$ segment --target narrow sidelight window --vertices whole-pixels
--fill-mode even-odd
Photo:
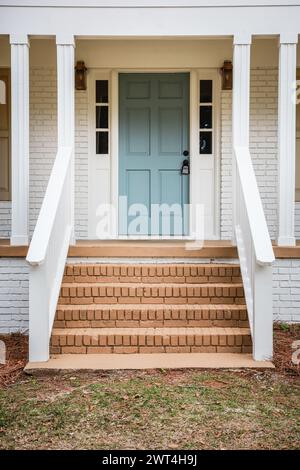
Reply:
[[[95,111],[96,143],[96,154],[103,155],[109,155],[109,87],[108,80],[96,80],[96,85],[95,89],[96,93],[95,99],[96,103]]]
[[[213,80],[200,80],[199,83],[199,153],[205,155],[209,155],[213,153]]]

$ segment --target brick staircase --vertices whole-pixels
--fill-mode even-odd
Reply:
[[[252,349],[251,340],[240,270],[237,265],[223,264],[73,264],[66,267],[51,338],[51,355],[76,354],[100,354],[121,353],[125,354],[144,353],[250,353]]]

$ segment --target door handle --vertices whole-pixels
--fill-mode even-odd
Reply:
[[[183,156],[187,157],[188,155],[189,157],[189,151],[188,150],[184,150],[183,152]]]

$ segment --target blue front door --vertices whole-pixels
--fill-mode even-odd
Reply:
[[[188,233],[189,173],[188,164],[182,172],[183,161],[188,160],[189,144],[189,73],[183,73],[138,73],[130,74],[122,73],[119,77],[119,229],[120,235],[183,235]]]

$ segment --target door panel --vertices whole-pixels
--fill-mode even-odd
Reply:
[[[119,196],[123,196],[122,201],[119,205],[119,231],[121,235],[147,235],[151,234],[160,235],[182,235],[187,233],[187,219],[184,215],[184,205],[189,204],[189,175],[181,175],[181,167],[184,159],[183,150],[189,150],[189,73],[167,74],[120,74],[119,79]],[[149,217],[140,218],[141,224],[137,233],[133,233],[131,229],[134,225],[134,215],[127,216],[128,207],[137,203],[143,204]],[[178,214],[169,213],[162,214],[156,206],[160,204],[179,205]],[[162,222],[169,218],[173,227],[170,232],[164,229]],[[127,198],[127,206],[123,201]]]
[[[138,155],[143,156],[148,156],[150,153],[150,118],[151,110],[148,108],[129,108],[127,111],[127,128],[126,132],[127,144],[127,152],[126,152],[128,156]]]
[[[188,234],[188,210],[184,206],[189,197],[188,193],[189,189],[188,184],[188,178],[184,177],[176,170],[160,170],[160,180],[159,178],[160,186],[159,190],[160,198],[160,205],[166,204],[170,207],[161,213],[160,224],[160,229],[159,233],[164,235],[171,233],[174,235]],[[168,221],[169,217],[171,226],[169,231]],[[184,212],[184,216],[182,219],[182,209]]]
[[[150,97],[151,83],[149,79],[144,79],[143,81],[141,76],[140,78],[142,79],[137,79],[136,76],[131,80],[127,81],[126,92],[126,98],[129,99],[149,99]]]
[[[128,200],[128,206],[130,209],[128,216],[128,235],[134,235],[138,233],[141,235],[147,235],[148,231],[149,218],[148,216],[150,208],[151,190],[151,172],[148,170],[127,170],[126,175],[126,189]],[[124,229],[126,232],[127,226],[127,222],[125,218],[124,223]]]
[[[182,153],[183,145],[183,113],[181,108],[160,108],[158,114],[158,137],[159,147],[158,151],[159,155],[168,155],[172,156],[177,155],[181,157]]]

